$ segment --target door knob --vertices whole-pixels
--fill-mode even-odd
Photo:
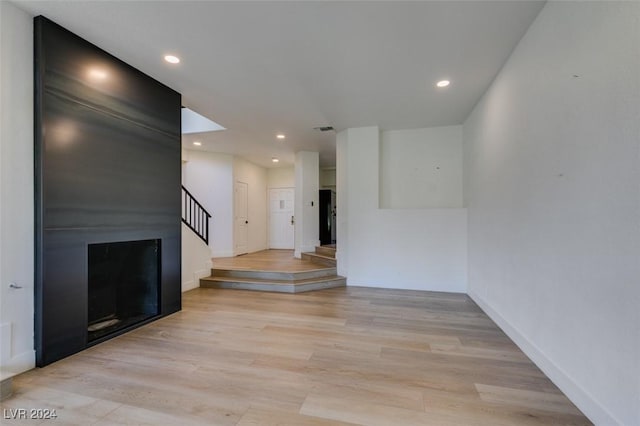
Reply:
[[[248,224],[249,223],[247,219],[245,222],[245,224]]]
[[[295,223],[294,216],[291,216],[291,225],[294,225]]]

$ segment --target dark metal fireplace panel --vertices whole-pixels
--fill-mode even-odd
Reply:
[[[43,17],[36,17],[35,21],[36,215],[36,341],[37,366],[43,366],[138,325],[181,309],[180,276],[181,185],[180,166],[180,94],[167,87]],[[146,316],[141,322],[107,330],[100,336],[89,333],[89,251],[97,245],[132,241],[158,241],[157,314]]]

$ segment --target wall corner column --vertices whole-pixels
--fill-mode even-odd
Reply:
[[[315,250],[315,246],[319,245],[319,209],[318,205],[319,187],[319,152],[301,151],[295,155],[295,202],[294,206],[295,224],[295,235],[294,254],[296,258],[300,258],[303,252],[311,252]]]

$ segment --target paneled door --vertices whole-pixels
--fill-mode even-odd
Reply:
[[[275,249],[294,249],[294,188],[274,188],[269,190],[270,214],[270,231],[269,236],[270,242],[269,247]]]
[[[234,249],[235,255],[239,255],[248,253],[248,227],[249,223],[248,212],[248,184],[243,182],[237,181],[234,186],[234,226],[235,230],[234,235]]]

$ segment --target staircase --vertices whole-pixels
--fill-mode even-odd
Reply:
[[[182,187],[182,222],[194,232],[207,246],[209,242],[209,222],[211,215],[195,198],[183,185]]]
[[[310,253],[311,257],[301,259],[294,259],[291,252],[291,260],[284,261],[271,258],[270,251],[242,256],[243,260],[254,255],[255,260],[250,265],[237,263],[225,264],[224,260],[220,260],[221,266],[215,266],[211,271],[211,276],[200,279],[200,286],[206,288],[216,288],[295,293],[346,286],[346,278],[337,275],[337,269],[335,263],[335,249],[323,251],[324,247],[318,247],[315,253]],[[333,266],[327,263],[333,259]]]
[[[335,258],[336,248],[333,246],[316,246],[315,252],[302,253],[301,256],[303,260],[308,260],[321,265],[332,267],[336,267],[337,263]]]
[[[200,279],[200,286],[207,288],[219,288],[277,292],[296,293],[329,288],[346,286],[346,279],[336,275],[336,268],[326,268],[310,271],[284,272],[271,271],[216,269],[212,268],[212,276]]]

